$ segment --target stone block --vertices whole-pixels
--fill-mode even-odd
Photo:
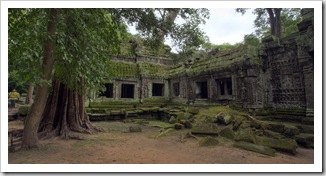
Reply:
[[[234,118],[232,118],[234,117],[230,115],[225,113],[220,113],[220,114],[216,116],[217,120],[218,123],[226,125],[230,124]]]
[[[206,136],[208,137],[205,137],[198,142],[199,146],[203,147],[214,146],[218,145],[219,143],[218,139],[214,138],[210,136]]]
[[[218,133],[219,131],[217,125],[214,123],[198,123],[196,124],[192,127],[191,132],[193,134],[202,134],[213,135],[217,135],[220,133]]]
[[[298,145],[295,140],[291,139],[276,139],[272,138],[262,137],[257,136],[256,138],[257,140],[257,144],[260,145],[266,146],[274,149],[280,151],[289,153],[294,155],[298,152],[296,150],[298,147]]]
[[[251,128],[244,128],[246,129],[242,129],[235,133],[235,140],[238,141],[243,141],[252,143],[256,143],[256,137],[254,133]]]
[[[269,147],[258,145],[246,142],[237,142],[232,146],[239,148],[251,151],[262,154],[275,157],[276,150],[273,149]]]
[[[194,115],[199,113],[199,109],[194,107],[189,107],[187,110],[187,112],[193,114]]]
[[[239,118],[235,118],[233,122],[233,130],[237,130],[245,119],[242,117],[237,117]]]
[[[228,139],[233,140],[234,140],[235,136],[235,132],[229,127],[226,127],[220,131],[219,135]]]

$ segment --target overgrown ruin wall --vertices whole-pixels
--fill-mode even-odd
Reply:
[[[113,100],[119,100],[124,99],[130,101],[137,101],[141,103],[147,99],[154,98],[172,102],[181,102],[190,105],[222,105],[229,104],[238,107],[250,109],[275,108],[291,109],[295,108],[304,110],[308,116],[313,116],[314,91],[314,68],[314,48],[313,41],[314,37],[313,26],[313,9],[303,9],[301,12],[303,20],[298,25],[299,32],[293,34],[287,37],[279,39],[274,37],[267,37],[262,40],[263,46],[260,48],[249,46],[242,46],[225,51],[215,52],[207,58],[191,58],[183,64],[173,65],[170,59],[161,57],[145,56],[115,56],[109,66],[113,69],[112,75],[114,79],[111,81],[114,85]],[[122,97],[122,84],[133,85],[133,97],[126,99]],[[129,88],[126,94],[131,94]]]
[[[264,47],[261,51],[261,57],[264,64],[262,77],[265,77],[264,82],[265,87],[264,92],[265,102],[265,106],[270,106],[278,108],[291,108],[295,107],[300,108],[305,108],[310,116],[313,112],[313,95],[314,79],[313,72],[314,46],[313,41],[314,37],[313,32],[313,9],[304,9],[300,12],[302,13],[303,21],[297,25],[299,30],[300,31],[288,37],[280,39],[281,40],[271,37],[264,39]]]

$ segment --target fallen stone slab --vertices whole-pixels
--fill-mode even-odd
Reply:
[[[276,132],[283,133],[285,129],[285,125],[281,123],[277,122],[271,122],[265,121],[261,123],[261,127],[264,129],[270,130]]]
[[[250,142],[251,143],[256,143],[256,137],[254,133],[251,128],[244,128],[246,129],[241,129],[237,132],[235,134],[235,140],[238,141]]]
[[[295,140],[291,139],[276,139],[272,138],[262,137],[257,136],[256,139],[258,145],[261,145],[269,147],[279,151],[286,152],[294,155],[298,152],[296,150],[298,147],[298,145]]]
[[[224,128],[220,131],[219,135],[225,138],[232,140],[234,140],[235,136],[235,133],[230,127],[226,127]]]
[[[193,134],[201,134],[214,135],[218,135],[219,133],[219,131],[217,125],[214,123],[198,123],[196,124],[192,127],[191,132]]]
[[[208,137],[205,137],[198,142],[199,146],[203,147],[214,146],[218,145],[219,143],[218,139],[214,138],[210,136],[206,136]]]
[[[232,146],[239,148],[255,152],[266,155],[275,157],[276,150],[273,149],[269,147],[258,145],[252,143],[244,142],[237,142]]]
[[[187,112],[192,114],[195,115],[199,113],[199,109],[194,107],[189,107],[187,110]]]
[[[282,135],[281,134],[281,133],[276,132],[268,130],[263,130],[263,134],[264,136],[276,139],[280,139],[285,137]]]

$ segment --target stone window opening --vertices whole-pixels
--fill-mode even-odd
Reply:
[[[135,85],[133,84],[122,84],[121,87],[121,98],[134,98],[134,91]]]
[[[225,96],[232,95],[232,82],[231,78],[224,78],[226,79],[221,79],[217,80],[217,82],[219,89],[220,95]]]
[[[107,83],[103,85],[105,86],[105,91],[102,91],[100,94],[100,96],[105,96],[107,98],[113,98],[113,84],[111,83]]]
[[[173,90],[174,96],[180,96],[180,84],[178,83],[173,83]]]
[[[205,82],[196,82],[196,98],[203,99],[207,99],[208,97],[208,92],[207,81],[203,81]]]
[[[152,88],[152,96],[164,96],[164,84],[153,83]]]

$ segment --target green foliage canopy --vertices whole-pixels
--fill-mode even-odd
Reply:
[[[285,37],[292,33],[297,31],[297,27],[296,25],[301,19],[300,13],[300,9],[298,8],[283,8],[281,12],[280,20],[281,20],[282,31],[282,36]],[[265,8],[256,8],[251,12],[256,15],[256,19],[254,21],[254,25],[256,29],[255,31],[256,35],[260,38],[264,37],[270,34],[270,29],[269,18],[268,13],[267,13]],[[236,12],[244,14],[246,13],[248,9],[246,8],[238,8],[237,7]]]

